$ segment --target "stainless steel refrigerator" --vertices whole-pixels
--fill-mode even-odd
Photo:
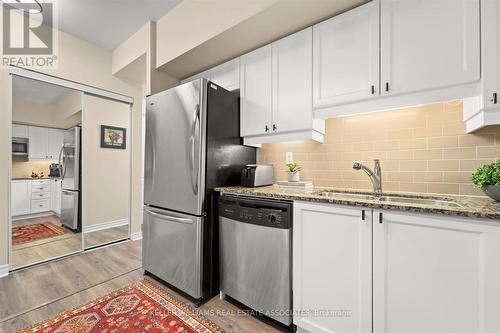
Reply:
[[[241,170],[247,164],[256,162],[256,148],[243,146],[239,133],[239,92],[230,92],[204,79],[199,79],[148,97],[146,103],[146,135],[145,158],[143,242],[143,266],[146,272],[156,276],[200,303],[218,293],[218,241],[215,186],[239,185]]]
[[[79,232],[81,229],[81,178],[81,127],[77,126],[67,130],[64,133],[64,142],[59,155],[59,165],[61,165],[61,184],[62,188],[61,195],[61,214],[60,218],[63,225],[75,232]]]

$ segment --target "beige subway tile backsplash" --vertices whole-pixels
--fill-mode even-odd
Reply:
[[[452,101],[450,102],[355,116],[333,118],[326,121],[325,143],[321,144],[311,141],[262,145],[259,154],[259,163],[267,163],[275,165],[275,178],[279,180],[286,179],[285,154],[289,151],[294,152],[294,161],[302,166],[301,177],[305,180],[312,180],[316,186],[327,186],[370,190],[372,186],[367,176],[363,172],[351,170],[353,161],[358,160],[372,167],[374,159],[380,159],[383,173],[383,189],[389,191],[396,191],[472,195],[484,195],[482,191],[472,187],[470,180],[471,174],[480,166],[500,158],[500,125],[487,127],[472,134],[467,134],[462,119],[462,101]]]

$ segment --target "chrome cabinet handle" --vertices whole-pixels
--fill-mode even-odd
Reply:
[[[193,220],[184,218],[179,218],[171,216],[164,215],[156,212],[151,211],[145,208],[146,213],[152,216],[165,220],[177,223],[189,224],[193,224]]]

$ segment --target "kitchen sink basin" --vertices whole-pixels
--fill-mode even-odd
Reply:
[[[453,200],[414,197],[408,196],[408,197],[389,195],[376,195],[368,193],[350,193],[327,190],[317,192],[313,194],[329,198],[343,200],[341,199],[350,200],[369,200],[381,202],[392,203],[414,204],[421,205],[425,205],[447,207],[462,207],[460,204]]]
[[[336,199],[343,199],[354,200],[358,199],[365,200],[375,200],[379,199],[375,196],[370,194],[354,193],[350,193],[331,191],[321,191],[314,194],[321,196]]]
[[[390,196],[381,196],[377,201],[383,202],[404,203],[411,204],[428,205],[448,207],[463,207],[456,202],[452,200],[445,200],[435,199],[406,197]]]

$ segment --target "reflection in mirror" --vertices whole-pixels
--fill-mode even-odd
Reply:
[[[81,149],[80,144],[82,97],[82,92],[22,77],[13,76],[12,97],[12,163],[11,208],[12,219],[11,228],[11,261],[13,269],[19,268],[77,252],[82,251],[80,172]]]
[[[109,228],[102,230],[93,231],[85,233],[84,246],[86,249],[91,248],[98,246],[115,242],[119,240],[127,239],[129,236],[129,227],[128,222],[126,225]]]

